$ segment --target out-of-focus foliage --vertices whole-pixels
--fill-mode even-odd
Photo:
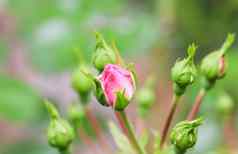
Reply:
[[[8,145],[3,146],[5,147],[1,147],[1,153],[8,154],[14,154],[12,153],[19,154],[39,154],[46,153],[55,154],[58,152],[55,150],[53,150],[49,148],[48,149],[45,143],[45,145],[39,144],[40,143],[35,141],[29,140],[25,140],[27,141],[22,141],[16,144]],[[31,148],[29,148],[29,146],[30,144]]]
[[[1,74],[0,79],[0,115],[6,119],[16,121],[21,121],[32,122],[36,120],[40,120],[41,117],[43,113],[43,107],[41,102],[40,101],[40,97],[34,92],[33,92],[31,88],[25,84],[17,80],[12,79],[8,76],[2,76]]]
[[[0,65],[2,61],[3,63],[5,60],[4,59],[7,55],[7,46],[4,42],[0,41]]]
[[[116,125],[111,122],[112,123],[109,123],[110,130],[117,145],[119,152],[118,154],[125,154],[129,153],[133,154],[136,153],[133,148],[130,144],[130,143],[127,138],[119,129]]]
[[[208,0],[182,0],[178,1],[174,0],[175,5],[176,9],[176,20],[177,24],[176,29],[178,39],[184,42],[188,43],[192,40],[194,40],[201,45],[203,50],[206,47],[212,47],[216,46],[221,43],[225,35],[229,32],[238,32],[237,29],[238,23],[236,19],[238,12],[237,1],[235,0],[220,1]]]
[[[41,0],[43,1],[27,0],[22,1],[15,0],[6,2],[12,13],[13,14],[17,14],[18,27],[18,31],[31,46],[32,58],[35,65],[43,71],[51,71],[53,70],[58,71],[63,69],[70,68],[75,64],[72,51],[76,47],[80,47],[88,58],[94,49],[94,29],[101,32],[111,41],[115,40],[120,43],[118,45],[120,49],[123,53],[130,51],[131,52],[137,52],[144,48],[149,47],[153,42],[156,37],[156,31],[158,31],[158,27],[154,27],[152,17],[144,11],[141,11],[136,5],[132,8],[129,7],[126,0],[102,0],[99,2],[96,0]]]

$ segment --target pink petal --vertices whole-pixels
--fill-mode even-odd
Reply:
[[[106,97],[107,101],[108,101],[109,105],[113,106],[113,105],[116,101],[116,96],[117,92],[121,92],[121,91],[125,90],[125,95],[129,101],[131,99],[134,93],[135,89],[134,81],[131,72],[116,65],[111,64],[107,64],[109,65],[106,65],[104,70],[102,73],[99,77],[100,83],[101,81],[102,88]]]

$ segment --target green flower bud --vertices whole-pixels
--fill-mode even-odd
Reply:
[[[193,121],[184,121],[179,123],[173,128],[171,133],[170,136],[171,143],[174,145],[177,151],[183,152],[187,151],[187,149],[191,148],[196,144],[197,138],[197,128],[202,124],[203,120],[203,119],[200,118]]]
[[[148,112],[152,105],[154,104],[155,100],[155,94],[153,90],[154,89],[143,87],[145,88],[140,89],[137,94],[137,101],[139,104],[139,113],[141,116],[145,116]]]
[[[225,54],[234,41],[235,37],[235,35],[233,34],[229,34],[223,45],[220,49],[209,54],[202,60],[201,64],[201,68],[200,68],[202,73],[208,82],[214,83],[216,80],[221,79],[225,75],[227,66],[226,68],[225,57],[224,59]]]
[[[59,114],[54,105],[46,101],[45,104],[47,108],[49,113],[50,113],[51,119],[48,129],[47,134],[48,138],[48,142],[51,146],[56,148],[61,151],[67,149],[68,149],[74,138],[75,134],[74,135],[74,130],[67,121],[61,118],[60,118]]]
[[[104,69],[105,65],[110,64],[115,64],[116,62],[116,54],[109,45],[108,46],[106,42],[100,34],[96,32],[96,48],[94,53],[93,56],[92,60],[95,67],[97,69],[100,71],[102,71]]]
[[[228,93],[224,93],[220,95],[219,95],[218,99],[217,102],[218,100],[216,107],[217,105],[217,109],[219,113],[220,114],[225,117],[229,116],[234,110],[235,105],[233,100],[230,95],[226,94]]]
[[[189,46],[187,51],[188,55],[188,57],[182,60],[176,62],[172,69],[171,73],[173,82],[174,82],[174,90],[175,94],[180,95],[182,95],[184,92],[186,88],[186,87],[194,82],[197,75],[197,71],[196,67],[194,63],[194,57],[196,50],[197,46],[196,48],[195,44],[193,44]]]
[[[151,77],[146,80],[145,86],[138,90],[136,97],[136,99],[139,105],[138,111],[139,113],[142,117],[146,116],[149,111],[151,107],[154,103],[156,98],[154,90],[155,79],[152,77]]]
[[[69,119],[74,123],[76,123],[82,120],[85,116],[85,111],[83,106],[79,103],[74,102],[74,103],[71,104],[69,108]]]
[[[76,70],[75,71],[72,76],[72,86],[75,91],[79,94],[80,98],[83,103],[87,103],[91,92],[93,88],[93,82],[92,80],[88,75],[89,70],[87,67],[88,66],[82,65]]]

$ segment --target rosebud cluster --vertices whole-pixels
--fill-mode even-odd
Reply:
[[[78,122],[85,118],[84,106],[87,102],[92,90],[94,90],[97,101],[104,106],[112,107],[114,110],[123,112],[115,112],[118,119],[128,138],[137,151],[137,152],[142,154],[143,150],[137,142],[136,138],[131,129],[124,111],[125,109],[131,101],[136,91],[135,74],[129,67],[125,67],[123,61],[118,53],[111,48],[100,34],[96,32],[96,48],[92,58],[92,63],[99,73],[98,75],[92,75],[87,65],[81,63],[81,65],[76,69],[72,75],[72,86],[79,96],[80,96],[82,104],[73,103],[69,109],[69,117],[71,121],[77,127]],[[165,130],[161,140],[161,149],[166,140],[167,133],[181,95],[183,95],[187,87],[195,82],[198,72],[194,60],[197,47],[195,44],[191,44],[187,50],[187,57],[181,60],[177,60],[171,70],[171,77],[173,82],[174,94],[175,98],[169,115],[165,124]],[[75,135],[75,131],[67,121],[61,118],[56,108],[50,102],[45,102],[46,106],[51,117],[50,124],[48,130],[48,141],[51,146],[63,151],[69,147],[73,140]],[[206,80],[206,90],[212,86],[216,81],[224,76],[226,72],[226,66],[224,57],[227,50],[232,44],[234,40],[234,34],[229,34],[223,46],[218,50],[207,55],[202,61],[200,68],[202,73]],[[195,145],[197,141],[198,126],[202,125],[203,119],[200,118],[192,121],[184,121],[177,124],[172,130],[170,137],[171,142],[174,146],[177,153],[180,154],[184,153]],[[144,85],[137,93],[137,99],[139,107],[139,113],[142,117],[146,115],[155,101],[156,97],[154,91],[155,78],[149,78]],[[233,110],[234,104],[231,98],[227,95],[222,95],[219,99],[217,108],[221,114],[226,115],[230,114]],[[197,113],[199,105],[195,107],[194,113]],[[202,98],[205,95],[201,95]]]
[[[201,67],[201,72],[205,78],[206,80],[206,88],[208,89],[213,86],[216,81],[217,80],[223,78],[226,73],[226,68],[225,54],[234,41],[235,35],[233,34],[229,34],[223,45],[220,49],[209,54],[202,60]]]
[[[203,119],[200,118],[193,121],[184,121],[179,123],[173,128],[171,133],[170,136],[171,143],[175,146],[176,150],[182,152],[180,153],[184,152],[185,153],[188,149],[193,147],[196,143],[197,139],[197,128],[202,124],[203,120]]]
[[[196,52],[196,48],[195,44],[193,44],[189,46],[187,51],[188,55],[188,57],[182,60],[177,61],[173,67],[171,72],[173,83],[174,81],[174,93],[179,96],[183,94],[185,91],[187,86],[192,84],[195,80],[197,74],[197,70],[195,65],[194,62],[194,56]]]
[[[61,118],[58,112],[54,106],[54,105],[46,101],[45,104],[51,117],[51,120],[48,129],[47,133],[48,135],[48,142],[51,146],[56,148],[60,151],[64,151],[64,150],[68,149],[74,138],[75,137],[74,130],[69,123],[65,120]]]

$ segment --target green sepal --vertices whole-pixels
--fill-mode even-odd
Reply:
[[[235,34],[233,33],[229,33],[227,36],[227,37],[219,51],[220,51],[221,55],[224,55],[231,46],[233,43],[235,39]]]
[[[102,88],[101,84],[98,79],[94,78],[95,88],[95,95],[97,100],[101,105],[106,106],[108,107],[109,105],[107,101],[106,97]]]
[[[56,119],[60,118],[60,116],[55,106],[47,100],[44,100],[44,103],[47,110],[50,115],[51,119]]]
[[[125,90],[124,90],[120,92],[117,92],[116,95],[116,103],[114,105],[114,109],[118,111],[122,111],[128,106],[129,102],[129,101],[125,96]]]
[[[187,87],[186,85],[184,86],[180,85],[176,83],[173,83],[173,91],[176,96],[180,96],[184,94]]]
[[[135,87],[136,87],[136,86],[138,82],[138,78],[136,73],[135,64],[134,63],[130,63],[126,65],[126,69],[130,71],[132,73],[133,83]]]

